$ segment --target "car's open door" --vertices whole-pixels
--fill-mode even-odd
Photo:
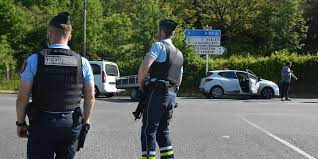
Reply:
[[[259,78],[254,75],[255,74],[248,73],[249,80],[250,92],[254,94],[257,94],[258,90],[259,90],[260,84],[258,79]]]

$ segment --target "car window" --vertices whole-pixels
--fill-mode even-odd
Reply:
[[[248,79],[248,74],[243,72],[236,72],[237,77],[240,79]]]
[[[107,64],[105,66],[106,74],[112,76],[118,76],[118,70],[116,66],[115,65]]]
[[[217,74],[223,77],[232,79],[236,79],[236,76],[234,72],[221,72]]]
[[[207,77],[213,75],[213,72],[208,72],[207,75]]]
[[[101,69],[99,65],[95,64],[91,64],[91,67],[94,75],[99,74],[101,73]]]

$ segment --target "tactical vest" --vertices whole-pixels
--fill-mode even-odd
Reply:
[[[70,50],[64,49],[44,49],[38,53],[38,62],[37,71],[33,81],[32,96],[32,106],[41,111],[61,111],[72,110],[75,108],[80,106],[81,95],[82,95],[83,82],[82,63],[81,56],[74,52]]]
[[[163,80],[169,81],[176,86],[176,85],[178,82],[178,78],[181,73],[181,67],[182,69],[184,59],[183,58],[182,52],[180,51],[175,47],[163,41],[162,43],[163,43],[166,49],[167,57],[165,62],[157,62],[155,61],[151,66],[149,71],[150,75],[151,78],[155,78]]]

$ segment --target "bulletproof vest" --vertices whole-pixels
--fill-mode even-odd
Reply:
[[[80,102],[82,93],[83,83],[83,78],[81,56],[74,52],[70,50],[64,49],[44,49],[38,53],[38,62],[37,71],[33,81],[32,96],[32,105],[37,109],[41,111],[59,111],[72,110],[75,108],[80,106]]]
[[[157,62],[155,61],[151,66],[149,71],[150,75],[151,78],[155,78],[172,82],[172,84],[174,84],[178,83],[178,78],[181,73],[181,69],[183,65],[183,55],[181,51],[180,51],[175,47],[163,41],[162,43],[163,43],[166,49],[167,57],[165,62]]]

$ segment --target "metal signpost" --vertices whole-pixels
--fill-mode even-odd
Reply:
[[[208,71],[208,56],[211,55],[221,55],[227,50],[223,47],[219,45],[221,45],[221,30],[200,30],[196,29],[192,30],[193,29],[187,29],[183,32],[186,36],[187,37],[185,41],[186,44],[189,45],[193,46],[194,49],[196,53],[202,55],[206,55],[206,74]]]
[[[86,12],[87,0],[83,0],[83,57],[87,56],[86,55]]]

